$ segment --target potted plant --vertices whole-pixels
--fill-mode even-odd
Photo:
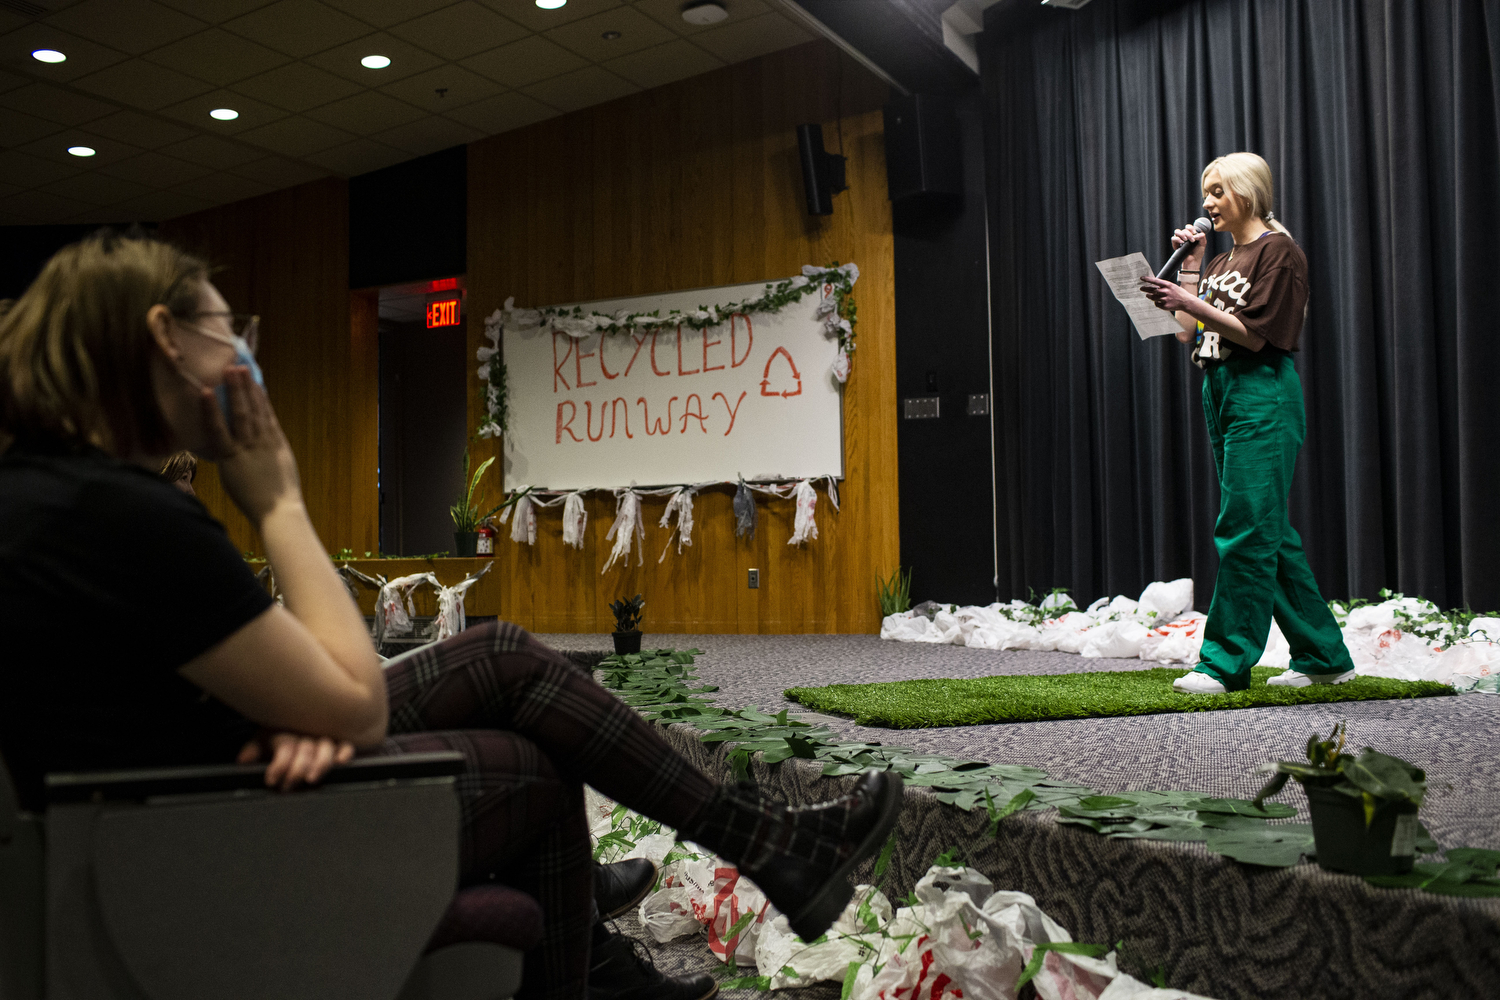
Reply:
[[[1275,774],[1254,799],[1256,805],[1279,792],[1291,777],[1301,783],[1308,798],[1318,864],[1326,869],[1360,875],[1404,874],[1412,869],[1419,827],[1417,813],[1425,793],[1425,772],[1405,761],[1366,747],[1358,757],[1343,752],[1347,724],[1339,723],[1325,741],[1311,735],[1308,742],[1308,762],[1280,761],[1268,766]]]
[[[468,483],[467,491],[461,502],[450,507],[450,514],[454,523],[455,555],[461,557],[476,557],[480,526],[495,514],[514,504],[523,496],[530,492],[530,488],[521,490],[486,512],[481,512],[486,497],[481,491],[476,499],[476,492],[484,474],[495,461],[493,457],[485,460],[469,480],[470,457],[466,446],[464,453],[464,476]]]
[[[632,600],[618,599],[609,606],[616,619],[616,626],[613,637],[616,654],[622,655],[640,652],[642,634],[638,628],[642,615],[644,602],[642,594],[637,594]]]

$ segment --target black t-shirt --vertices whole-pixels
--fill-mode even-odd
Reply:
[[[229,761],[257,727],[179,675],[178,669],[265,611],[272,602],[222,528],[200,503],[143,469],[94,452],[76,454],[14,445],[0,460],[0,649],[0,746],[25,807],[42,807],[42,775],[50,772]]]
[[[1247,244],[1216,256],[1204,269],[1200,284],[1200,296],[1217,309],[1236,316],[1249,333],[1261,336],[1267,342],[1257,353],[1199,327],[1192,358],[1201,366],[1225,359],[1231,354],[1268,359],[1298,350],[1308,297],[1308,264],[1305,256],[1293,238],[1274,230]]]

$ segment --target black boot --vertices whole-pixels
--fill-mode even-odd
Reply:
[[[595,865],[594,896],[601,919],[611,919],[619,916],[638,906],[655,884],[659,869],[650,859],[638,858],[607,864]]]
[[[879,851],[894,827],[902,804],[903,782],[898,772],[865,772],[852,792],[835,800],[803,807],[763,801],[754,793],[732,786],[721,786],[718,793],[682,831],[683,838],[705,845],[738,866],[788,919],[793,932],[809,943],[824,933],[845,908],[854,891],[848,875],[860,861]]]
[[[589,1000],[708,1000],[717,994],[718,986],[712,976],[706,973],[679,977],[668,976],[656,969],[647,948],[639,941],[608,930],[603,924],[596,924],[588,983]]]

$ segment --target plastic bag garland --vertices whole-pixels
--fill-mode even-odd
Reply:
[[[735,533],[737,538],[753,538],[755,533],[757,516],[753,495],[742,477],[738,484],[733,501],[733,508],[736,519]]]

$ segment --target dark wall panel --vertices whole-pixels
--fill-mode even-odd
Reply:
[[[353,178],[349,182],[350,222],[349,287],[364,288],[462,274],[466,272],[467,210],[467,146],[458,146]]]

